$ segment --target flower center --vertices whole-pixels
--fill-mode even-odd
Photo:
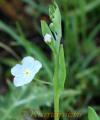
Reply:
[[[25,69],[24,74],[25,78],[26,77],[30,76],[31,72],[29,69]]]

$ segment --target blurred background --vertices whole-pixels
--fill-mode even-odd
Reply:
[[[53,112],[53,88],[48,85],[45,85],[37,81],[34,81],[30,84],[20,88],[15,88],[12,83],[13,78],[10,72],[12,66],[19,62],[25,56],[30,55],[37,59],[41,61],[43,65],[42,69],[36,77],[44,81],[48,82],[52,82],[53,72],[53,60],[51,52],[48,46],[44,43],[41,31],[40,21],[41,19],[45,20],[50,24],[50,19],[48,15],[48,8],[52,1],[50,0],[0,0],[0,120],[43,120],[42,113],[45,112]],[[100,113],[100,52],[100,0],[55,0],[59,6],[61,12],[62,18],[62,34],[63,32],[62,40],[62,44],[64,45],[66,64],[67,76],[65,85],[65,89],[62,95],[60,105],[60,112],[81,112],[81,117],[77,119],[87,120],[87,107],[90,106],[94,107],[97,112]],[[34,119],[33,111],[38,111],[37,113],[39,117]],[[69,120],[66,118],[61,118],[61,120]]]

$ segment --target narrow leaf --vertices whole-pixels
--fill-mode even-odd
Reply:
[[[59,60],[59,89],[61,92],[64,88],[64,85],[66,77],[66,67],[65,63],[64,52],[63,45],[60,46]]]
[[[99,120],[99,118],[95,111],[92,107],[88,107],[88,120]]]

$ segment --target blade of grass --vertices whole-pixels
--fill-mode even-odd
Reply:
[[[94,0],[93,2],[89,3],[85,6],[84,11],[86,13],[90,12],[96,8],[97,6],[98,8],[100,4],[100,0]],[[78,10],[77,8],[76,13],[74,14],[74,12],[72,11],[68,13],[68,16],[73,15],[74,15],[76,14],[78,16],[82,15],[81,14],[81,12],[79,8]]]
[[[24,2],[30,5],[33,9],[37,9],[40,13],[43,12],[43,13],[47,13],[47,11],[46,7],[43,7],[43,6],[36,3],[35,1],[31,0],[21,0]]]
[[[0,43],[0,47],[4,49],[11,54],[18,60],[19,60],[19,56],[8,46],[5,44],[1,42]]]

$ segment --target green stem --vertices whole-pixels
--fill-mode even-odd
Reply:
[[[59,72],[58,74],[59,66],[59,54],[58,54],[56,55],[55,56],[55,66],[54,79],[54,120],[59,120],[59,95],[58,82],[58,76]],[[59,53],[59,52],[58,51],[58,53]]]
[[[38,79],[34,78],[34,80],[40,82],[38,83],[46,84],[52,86],[54,85],[50,82],[43,81]]]
[[[59,120],[59,96],[57,90],[55,88],[55,90],[54,94],[55,92],[54,97],[54,120]]]

